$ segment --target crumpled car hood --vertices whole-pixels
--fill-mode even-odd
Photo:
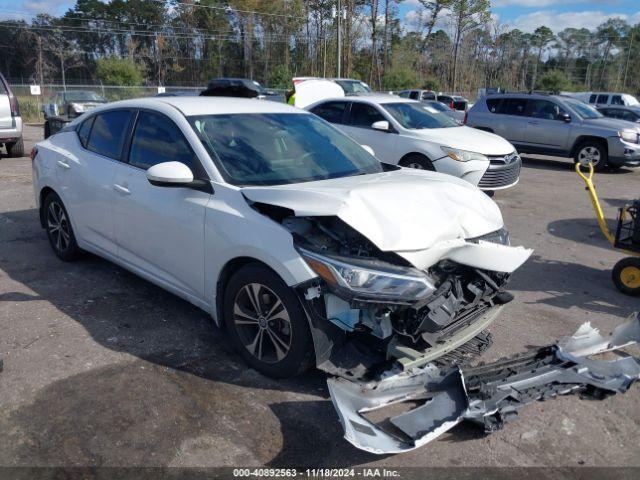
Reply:
[[[270,204],[288,208],[294,211],[296,216],[337,216],[372,242],[382,251],[401,251],[424,250],[443,240],[477,237],[500,229],[503,225],[502,216],[496,204],[482,192],[469,184],[452,176],[415,170],[404,169],[385,173],[269,187],[246,187],[241,190],[250,201]]]
[[[241,192],[251,201],[289,208],[297,216],[336,216],[366,237],[381,251],[394,251],[418,268],[427,268],[444,257],[472,267],[505,272],[512,272],[527,260],[532,251],[519,247],[512,247],[485,242],[471,243],[464,240],[485,235],[503,228],[503,220],[498,206],[485,194],[467,182],[449,175],[410,169],[403,169],[384,173],[268,187],[244,187]]]

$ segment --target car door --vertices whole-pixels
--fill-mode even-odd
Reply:
[[[517,143],[521,144],[525,142],[525,133],[527,120],[525,115],[527,104],[527,99],[521,98],[504,98],[498,106],[496,111],[497,115],[492,116],[492,124],[490,126],[495,133],[503,137],[513,143]]]
[[[112,206],[113,202],[113,178],[116,166],[120,164],[125,140],[133,112],[127,109],[117,109],[93,115],[79,125],[77,148],[60,151],[61,155],[56,164],[63,199],[73,221],[74,230],[82,247],[88,248],[106,256],[116,257],[117,247],[115,241]]]
[[[374,151],[377,158],[383,162],[395,164],[400,160],[396,147],[398,139],[398,135],[390,131],[382,131],[373,129],[372,124],[379,121],[387,121],[391,124],[390,120],[382,114],[378,107],[364,102],[352,102],[347,123],[342,129],[360,144],[370,146]]]
[[[562,150],[566,149],[569,136],[572,128],[572,123],[564,121],[564,116],[567,112],[558,104],[552,101],[543,99],[532,99],[528,101],[527,110],[527,118],[525,134],[525,140],[528,145],[539,147]]]
[[[177,125],[170,118],[160,113],[141,109],[137,114],[128,149],[127,161],[119,164],[112,181],[112,188],[115,192],[113,206],[115,230],[119,259],[143,275],[190,299],[199,300],[204,299],[204,231],[205,209],[211,193],[186,187],[172,188],[151,185],[146,176],[146,170],[155,164],[172,161],[182,162],[190,167],[196,179],[208,179],[197,157]]]

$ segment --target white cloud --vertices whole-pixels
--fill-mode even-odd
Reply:
[[[62,15],[70,6],[70,0],[28,0],[21,3],[16,3],[16,10],[12,10],[10,6],[4,11],[0,11],[0,18],[16,20],[26,20],[28,21],[38,14],[48,14],[54,16]]]
[[[626,20],[632,24],[640,22],[640,11],[632,15],[617,13],[608,14],[601,11],[588,11],[559,13],[552,10],[545,10],[535,12],[517,17],[514,21],[508,23],[510,27],[519,29],[526,32],[532,32],[538,27],[544,25],[548,26],[553,32],[558,32],[566,28],[586,28],[592,30],[610,18],[620,18]]]

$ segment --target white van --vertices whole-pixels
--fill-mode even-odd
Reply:
[[[633,95],[617,92],[579,92],[575,93],[569,92],[566,94],[584,102],[597,106],[620,105],[631,106],[640,104],[640,103]]]

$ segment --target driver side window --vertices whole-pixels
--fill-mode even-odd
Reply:
[[[374,107],[365,103],[353,102],[351,109],[351,118],[350,124],[355,127],[370,128],[373,123],[386,120],[382,114]]]
[[[129,156],[129,163],[134,166],[146,170],[152,166],[164,162],[175,161],[183,163],[189,167],[197,177],[199,164],[195,159],[194,154],[179,128],[167,117],[147,111],[140,111],[132,138]]]

